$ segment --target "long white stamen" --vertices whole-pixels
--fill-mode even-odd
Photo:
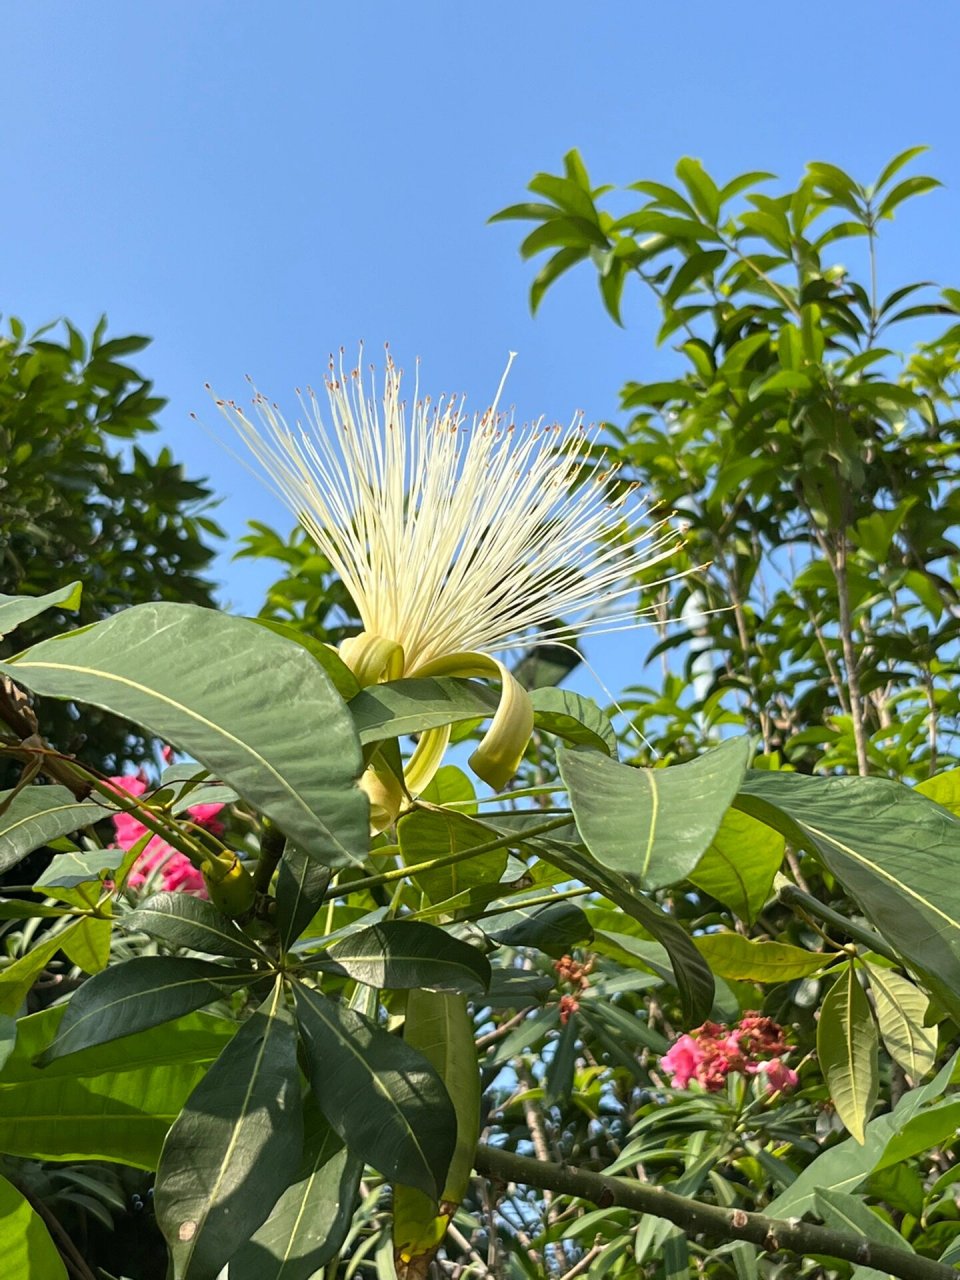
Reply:
[[[230,402],[216,401],[266,471],[271,485],[308,531],[352,596],[366,632],[402,645],[407,676],[434,659],[460,652],[494,653],[569,633],[571,625],[588,634],[640,625],[642,610],[623,602],[637,591],[636,576],[673,556],[680,538],[663,520],[644,526],[649,502],[630,493],[611,500],[608,487],[613,471],[595,451],[596,432],[586,431],[578,414],[568,427],[516,426],[497,409],[513,354],[491,407],[469,425],[460,398],[419,398],[419,374],[411,407],[400,400],[401,374],[388,356],[379,404],[372,374],[368,393],[360,369],[345,374],[342,353],[326,384],[330,416],[326,421],[314,391],[299,396],[303,418],[292,429],[274,406],[258,393],[253,398],[254,420]]]

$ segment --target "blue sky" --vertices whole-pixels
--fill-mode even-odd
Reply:
[[[247,372],[269,396],[292,408],[294,386],[321,378],[329,351],[364,340],[373,354],[388,339],[401,365],[421,356],[423,385],[435,391],[463,391],[478,409],[493,395],[509,350],[520,352],[508,385],[518,416],[617,418],[617,390],[628,377],[658,377],[671,356],[653,348],[654,315],[638,291],[629,297],[622,331],[603,314],[589,270],[566,278],[532,320],[526,302],[532,270],[516,254],[521,224],[485,225],[489,213],[520,198],[534,170],[558,171],[564,151],[579,146],[596,182],[668,179],[679,156],[697,155],[717,177],[763,167],[793,182],[808,159],[828,159],[871,181],[891,154],[918,142],[932,145],[925,165],[947,188],[911,205],[885,232],[884,269],[895,282],[934,276],[946,285],[960,283],[960,160],[956,140],[955,81],[958,24],[955,1],[807,3],[572,4],[568,0],[327,4],[305,0],[152,0],[47,0],[19,7],[4,29],[4,197],[0,210],[0,310],[35,326],[63,314],[87,330],[105,310],[113,333],[144,332],[156,340],[139,363],[169,400],[162,435],[191,473],[211,476],[230,541],[218,565],[227,606],[253,611],[274,570],[228,559],[249,517],[289,525],[280,506],[189,419],[193,409],[213,424],[202,385],[239,397]],[[641,677],[642,638],[618,636],[592,643],[590,654],[619,687]]]

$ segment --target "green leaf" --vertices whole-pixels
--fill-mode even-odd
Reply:
[[[557,754],[560,774],[568,790],[578,829],[596,861],[647,889],[663,887],[688,877],[718,832],[722,820],[737,793],[754,749],[749,737],[730,740],[687,764],[658,769],[639,769],[617,763],[599,754],[563,750]]]
[[[911,160],[929,149],[926,145],[918,145],[907,149],[897,154],[883,169],[874,186],[874,190],[879,190],[903,167]]]
[[[351,1222],[364,1163],[349,1152],[309,1098],[304,1115],[305,1128],[304,1157],[298,1177],[283,1193],[268,1217],[249,1240],[231,1260],[229,1270],[231,1280],[310,1280],[341,1248]]]
[[[331,877],[329,869],[322,867],[294,845],[288,842],[280,862],[276,887],[276,922],[283,948],[288,949],[302,934],[322,904]]]
[[[692,883],[730,908],[747,924],[752,924],[770,896],[774,878],[782,863],[785,842],[780,834],[745,813],[731,808],[724,816],[712,843],[689,876]]]
[[[399,845],[404,863],[411,866],[489,843],[497,832],[461,813],[416,810],[402,817],[397,828]],[[417,887],[434,903],[444,902],[466,891],[499,882],[507,865],[508,851],[502,848],[456,862],[446,867],[419,872],[412,878]]]
[[[0,1149],[9,1154],[38,1159],[69,1160],[103,1159],[150,1169],[155,1168],[166,1132],[186,1098],[235,1032],[235,1023],[196,1012],[170,1024],[93,1048],[41,1069],[33,1064],[50,1041],[65,1011],[65,1006],[56,1006],[18,1020],[16,1046],[0,1073]]]
[[[347,666],[332,647],[316,639],[308,633],[287,623],[255,616],[251,621],[299,645],[307,651],[323,669],[344,701],[348,701],[360,691],[360,685],[351,669]]]
[[[51,887],[72,888],[98,880],[102,874],[116,871],[127,857],[127,850],[120,848],[99,848],[82,852],[73,851],[55,856],[46,869],[33,884],[36,889]]]
[[[901,1249],[906,1253],[913,1254],[912,1248],[894,1227],[874,1213],[863,1201],[848,1193],[828,1188],[819,1188],[814,1194],[814,1210],[823,1220],[825,1224],[847,1234],[861,1237],[867,1242],[873,1242]],[[862,1261],[868,1267],[871,1259],[866,1255]]]
[[[40,1059],[42,1065],[76,1052],[171,1021],[217,999],[222,988],[250,982],[253,975],[207,961],[183,957],[143,956],[124,961],[85,982],[72,996],[56,1038]]]
[[[419,921],[387,920],[378,924],[358,930],[329,948],[329,958],[353,979],[369,986],[391,990],[422,989],[480,994],[488,987],[491,975],[489,962],[480,951],[437,927]]]
[[[694,206],[700,215],[711,225],[716,225],[721,206],[720,193],[716,185],[706,172],[699,160],[685,156],[676,164],[676,173],[689,192]]]
[[[98,804],[88,801],[79,801],[67,788],[55,785],[26,786],[16,794],[12,791],[0,792],[0,872],[14,866],[33,850],[103,819],[110,811]]]
[[[299,1169],[303,1146],[303,1126],[295,1023],[284,1002],[284,983],[278,978],[271,994],[244,1024],[192,1094],[166,1137],[158,1169],[154,1201],[158,1223],[170,1248],[175,1280],[215,1280],[225,1264],[264,1221]]]
[[[349,702],[349,708],[362,744],[399,737],[467,720],[487,718],[495,713],[499,705],[499,693],[474,681],[449,677],[408,679],[368,686]]]
[[[877,212],[877,218],[890,218],[897,207],[908,198],[926,193],[943,185],[939,181],[931,177],[916,175],[904,180],[888,192],[880,203]]]
[[[54,607],[74,612],[79,608],[82,590],[82,582],[76,581],[62,588],[57,589],[41,596],[24,596],[0,594],[0,638],[9,634],[22,623]]]
[[[851,777],[817,778],[793,774],[757,771],[748,774],[735,805],[781,832],[795,845],[809,849],[837,877],[886,940],[928,984],[945,1008],[960,1018],[960,882],[945,870],[955,864],[960,835],[960,819],[908,787],[884,779]]]
[[[71,962],[84,972],[91,975],[99,973],[106,968],[110,960],[113,923],[112,919],[100,917],[88,917],[78,921],[76,928],[69,931],[61,938],[61,947]]]
[[[947,809],[960,819],[960,768],[956,768],[926,779],[915,786],[916,791]]]
[[[817,1056],[839,1118],[858,1143],[865,1144],[865,1127],[878,1096],[877,1032],[868,1000],[858,980],[855,966],[851,961],[822,1001],[817,1031]]]
[[[616,732],[607,717],[592,700],[564,689],[547,687],[532,690],[530,697],[534,710],[534,718],[536,726],[572,744],[590,747],[616,759],[618,754],[618,742]]]
[[[16,1187],[4,1177],[0,1176],[0,1252],[3,1258],[5,1271],[10,1280],[68,1280],[68,1275],[63,1261],[42,1219]]]
[[[875,1166],[880,1171],[893,1167],[922,1153],[955,1141],[960,1123],[960,1098],[953,1094],[945,1098],[938,1104],[920,1110],[905,1121],[893,1135]]]
[[[27,954],[0,971],[0,1014],[15,1015],[38,977],[62,948],[64,941],[69,942],[70,936],[77,931],[80,921],[76,921],[61,931],[47,933]]]
[[[881,1038],[892,1059],[913,1079],[920,1079],[932,1069],[936,1058],[938,1037],[936,1030],[923,1025],[930,1005],[927,997],[908,979],[895,971],[864,959],[863,964],[869,976]]]
[[[304,649],[253,623],[190,605],[155,603],[133,607],[91,627],[36,645],[0,669],[38,694],[95,705],[125,717],[190,754],[327,866],[362,863],[368,847],[368,802],[356,785],[363,761],[349,715],[325,673]]]
[[[351,1151],[392,1180],[402,1181],[435,1198],[443,1186],[456,1143],[456,1114],[437,1072],[423,1056],[358,1013],[301,984],[295,984],[295,998],[310,1084],[319,1107]]]
[[[123,928],[142,931],[176,948],[186,948],[212,955],[241,959],[264,960],[264,953],[233,921],[219,912],[210,902],[182,892],[164,891],[151,896],[122,919]]]
[[[818,953],[813,953],[784,943],[753,941],[737,933],[724,931],[696,936],[694,942],[714,973],[728,979],[769,983],[785,982],[805,977],[823,968],[834,957]]]
[[[578,943],[592,940],[593,930],[589,920],[582,908],[566,900],[532,907],[525,907],[522,902],[513,909],[482,920],[481,926],[486,934],[502,945],[512,947],[533,947],[555,957],[562,956]]]

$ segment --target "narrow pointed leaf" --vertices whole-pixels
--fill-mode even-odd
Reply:
[[[279,866],[276,889],[276,921],[283,949],[287,949],[299,938],[321,906],[331,878],[330,871],[309,857],[288,841]]]
[[[303,1159],[298,1177],[283,1193],[268,1217],[230,1262],[230,1280],[310,1280],[340,1250],[350,1225],[364,1163],[350,1153],[322,1115],[310,1108],[305,1114],[306,1129]]]
[[[329,955],[350,977],[369,986],[390,989],[422,988],[432,991],[446,991],[479,994],[486,990],[491,976],[489,962],[481,952],[438,928],[423,922],[392,920],[359,930],[330,947]]]
[[[456,1117],[452,1103],[436,1071],[423,1056],[358,1013],[299,983],[295,988],[297,1015],[307,1058],[309,1079],[317,1103],[350,1150],[390,1179],[401,1180],[435,1197],[442,1188],[456,1144]]]
[[[77,581],[38,597],[0,594],[0,637],[10,634],[16,627],[47,610],[54,607],[72,612],[79,608],[83,584]]]
[[[101,805],[88,801],[79,801],[67,788],[55,785],[27,786],[14,796],[12,791],[0,792],[0,873],[14,866],[33,850],[103,819],[110,811]]]
[[[925,1026],[924,1021],[930,1001],[912,982],[895,971],[865,959],[864,966],[868,973],[873,994],[880,1034],[887,1051],[896,1063],[913,1079],[922,1078],[933,1067],[936,1056],[938,1040],[936,1029]]]
[[[649,890],[687,878],[710,845],[738,791],[753,750],[749,738],[733,739],[687,764],[652,770],[622,765],[598,753],[559,751],[559,768],[570,798],[577,826],[590,853],[599,863]]]
[[[817,1030],[817,1055],[839,1118],[857,1142],[865,1143],[865,1127],[877,1099],[878,1089],[877,1031],[866,995],[858,980],[855,967],[851,962],[830,989],[822,1003]]]
[[[83,984],[72,996],[56,1037],[41,1059],[43,1065],[66,1055],[171,1021],[217,999],[225,987],[232,989],[251,980],[251,974],[232,970],[224,966],[198,959],[162,956],[134,958],[109,968]]]
[[[278,980],[271,995],[245,1023],[189,1098],[164,1143],[157,1175],[155,1201],[157,1219],[172,1254],[175,1280],[215,1280],[224,1265],[262,1223],[298,1171],[304,1142],[295,1024],[284,1003],[284,984]]]
[[[322,862],[331,866],[362,862],[368,845],[367,801],[356,785],[363,763],[352,722],[326,673],[303,648],[249,621],[188,604],[155,603],[132,607],[88,628],[35,645],[0,670],[36,693],[98,706],[131,720],[193,756]]]
[[[240,959],[264,959],[263,952],[233,921],[219,912],[210,902],[182,892],[163,891],[152,896],[122,919],[123,928],[142,931],[174,947],[181,947],[212,955]]]
[[[736,806],[772,826],[796,845],[809,849],[841,882],[888,943],[908,962],[955,1019],[960,1017],[960,879],[948,872],[960,854],[960,818],[902,784],[883,779],[853,777],[817,778],[793,774],[756,771],[747,775]]]

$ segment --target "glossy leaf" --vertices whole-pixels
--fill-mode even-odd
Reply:
[[[124,929],[141,930],[175,948],[184,948],[212,955],[240,959],[264,959],[263,952],[240,928],[235,922],[220,913],[210,902],[182,892],[164,891],[151,896],[122,919]]]
[[[65,786],[27,786],[14,796],[12,791],[0,792],[0,872],[14,866],[33,850],[103,819],[110,810],[92,801],[79,801]]]
[[[649,890],[687,878],[717,834],[723,818],[738,791],[753,750],[748,737],[728,741],[690,763],[659,769],[641,769],[619,764],[598,753],[559,751],[558,764],[583,841],[597,862]]]
[[[77,581],[40,596],[7,595],[0,592],[0,637],[8,635],[22,623],[54,607],[73,612],[79,607],[82,591],[82,582]]]
[[[406,679],[369,686],[353,698],[348,705],[361,741],[365,744],[403,736],[467,720],[490,718],[499,706],[499,693],[475,681],[451,677]]]
[[[339,1251],[349,1229],[363,1169],[363,1161],[351,1154],[316,1108],[308,1103],[305,1118],[304,1156],[298,1176],[282,1194],[268,1217],[249,1240],[231,1260],[229,1270],[231,1280],[311,1280]]]
[[[37,694],[91,704],[128,718],[193,756],[304,847],[308,853],[330,866],[362,862],[368,844],[367,801],[356,785],[362,761],[353,726],[342,701],[320,667],[304,649],[251,622],[190,605],[157,603],[135,606],[90,627],[34,646],[0,669]]]
[[[283,982],[279,979],[265,1002],[249,1017],[191,1095],[167,1136],[159,1163],[154,1201],[158,1223],[167,1241],[173,1262],[174,1280],[215,1280],[225,1263],[267,1218],[272,1208],[298,1171],[303,1151],[303,1127],[295,1023],[285,1005]]]
[[[5,1274],[12,1280],[30,1280],[34,1277],[45,1280],[68,1280],[68,1274],[63,1261],[42,1219],[21,1193],[7,1178],[0,1176],[0,1254],[3,1258]]]
[[[695,944],[715,974],[724,978],[775,984],[805,977],[818,971],[831,961],[832,956],[808,951],[785,943],[755,941],[731,930],[700,935],[694,939]]]
[[[333,1001],[314,990],[297,983],[295,990],[297,1013],[311,1088],[320,1108],[351,1151],[391,1179],[401,1180],[434,1197],[442,1188],[456,1144],[456,1115],[449,1097],[437,1073],[426,1058],[355,1011]]]
[[[732,809],[725,814],[714,839],[689,876],[693,884],[729,907],[747,924],[752,924],[770,896],[774,877],[782,862],[785,842],[780,834],[745,813]]]
[[[736,805],[779,831],[795,844],[812,851],[841,882],[884,937],[928,983],[944,1007],[960,1017],[960,879],[944,875],[960,847],[960,818],[901,784],[877,778],[815,778],[796,774],[755,772],[748,775]]]
[[[588,918],[580,906],[570,901],[563,900],[525,908],[522,902],[515,907],[498,915],[482,919],[481,926],[488,935],[502,945],[512,947],[533,947],[558,958],[579,943],[589,942],[593,936],[593,930]]]
[[[913,1079],[920,1079],[932,1069],[936,1056],[938,1039],[936,1029],[923,1025],[930,1004],[928,998],[908,979],[890,968],[864,960],[863,964],[869,976],[881,1039],[887,1051],[896,1063]]]
[[[289,841],[284,851],[277,874],[276,893],[276,922],[283,948],[288,948],[301,936],[320,907],[330,882],[330,871],[306,855]]]
[[[534,710],[535,725],[570,744],[587,746],[603,752],[616,760],[618,753],[618,742],[616,733],[608,718],[593,701],[569,690],[553,687],[542,687],[532,691],[530,697]]]
[[[491,976],[489,962],[480,951],[437,927],[418,921],[387,920],[370,927],[358,930],[329,948],[328,956],[352,978],[369,986],[391,990],[421,988],[435,992],[446,991],[477,995],[486,990]]]
[[[251,973],[235,971],[212,962],[183,957],[145,956],[131,959],[110,968],[87,981],[72,996],[55,1039],[40,1059],[44,1065],[58,1058],[171,1021],[218,999],[224,987],[232,989],[251,980]]]
[[[817,1055],[839,1118],[857,1142],[865,1143],[865,1126],[876,1102],[878,1093],[877,1033],[869,1003],[857,977],[855,966],[850,962],[822,1001],[817,1030]]]

